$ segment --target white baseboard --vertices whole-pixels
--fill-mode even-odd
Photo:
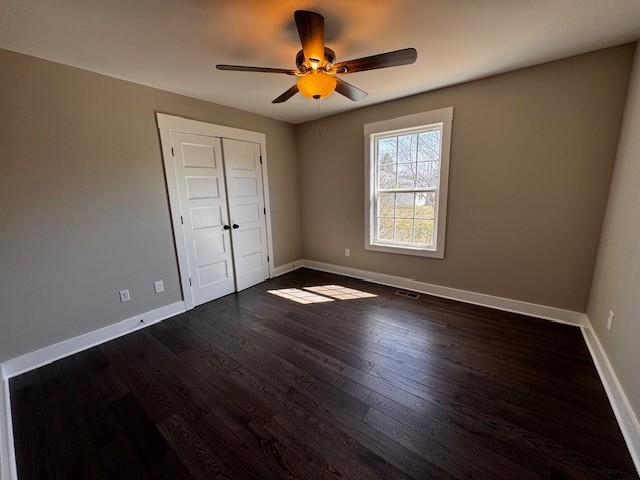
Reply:
[[[183,300],[129,318],[108,326],[87,333],[43,348],[6,361],[2,363],[4,378],[10,378],[47,364],[59,359],[92,347],[173,316],[185,311],[185,306]]]
[[[392,287],[405,289],[417,292],[477,305],[539,318],[576,326],[584,326],[586,321],[586,315],[583,313],[501,297],[432,284],[396,276],[373,272],[337,265],[303,259],[302,263],[304,267],[317,270],[356,278]]]
[[[302,260],[298,260],[291,262],[274,268],[274,277],[277,277],[295,270],[302,267]]]
[[[594,362],[597,370],[606,392],[637,471],[640,475],[640,424],[637,416],[633,409],[600,341],[588,318],[587,323],[581,329],[585,340]]]

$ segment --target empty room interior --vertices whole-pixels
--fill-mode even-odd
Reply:
[[[525,480],[640,479],[640,4],[639,0],[328,0],[323,2],[261,0],[5,0],[0,3],[0,209],[0,480],[56,479]]]

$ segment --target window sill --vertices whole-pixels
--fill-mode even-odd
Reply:
[[[375,251],[389,253],[424,257],[442,259],[444,258],[444,252],[442,248],[438,249],[438,248],[432,250],[411,248],[409,247],[384,245],[367,243],[365,246],[365,250]]]

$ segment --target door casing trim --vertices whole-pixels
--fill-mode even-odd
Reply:
[[[183,117],[156,112],[156,117],[160,138],[165,177],[169,201],[172,227],[183,297],[186,310],[194,308],[194,302],[192,293],[189,283],[189,274],[186,249],[183,236],[175,234],[182,228],[180,217],[179,201],[171,151],[170,133],[175,132],[238,140],[256,143],[260,145],[261,164],[262,170],[264,203],[266,211],[265,219],[269,260],[268,264],[269,278],[274,278],[274,264],[271,215],[266,144],[266,133],[241,129],[194,120]]]

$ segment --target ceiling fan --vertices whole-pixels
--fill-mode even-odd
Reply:
[[[231,65],[217,65],[217,69],[236,71],[287,74],[299,77],[296,83],[271,103],[282,103],[289,99],[299,92],[305,96],[317,99],[330,95],[334,90],[353,101],[358,101],[365,97],[367,93],[353,85],[341,79],[337,75],[410,64],[416,62],[417,52],[413,47],[404,49],[336,63],[336,56],[334,51],[324,45],[324,17],[317,13],[309,11],[299,10],[293,13],[302,45],[302,49],[296,55],[297,70],[274,68]]]

